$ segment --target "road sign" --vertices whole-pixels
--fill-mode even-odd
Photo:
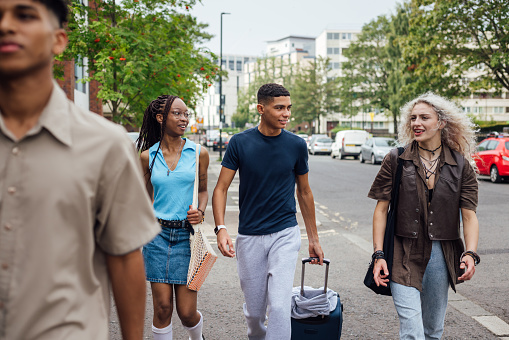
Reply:
[[[371,121],[373,122],[374,120],[375,113],[373,112],[368,113],[370,114]]]

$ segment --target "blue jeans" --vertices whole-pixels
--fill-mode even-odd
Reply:
[[[393,299],[400,321],[400,339],[413,339],[417,340],[440,339],[444,330],[444,323],[448,299],[449,282],[447,268],[440,241],[433,241],[430,259],[426,268],[422,284],[422,294],[417,288],[405,286],[394,282],[390,282]]]

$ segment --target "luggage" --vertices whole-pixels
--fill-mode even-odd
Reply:
[[[302,319],[291,319],[291,330],[292,328],[291,340],[298,340],[302,339],[311,340],[335,340],[340,339],[341,335],[343,318],[343,307],[338,294],[337,299],[338,299],[336,307],[328,316],[319,316]],[[300,294],[304,296],[304,286],[305,264],[311,262],[312,258],[304,258],[302,261],[302,269]],[[326,266],[325,281],[323,294],[327,294],[327,289],[328,275],[330,260],[324,259]]]

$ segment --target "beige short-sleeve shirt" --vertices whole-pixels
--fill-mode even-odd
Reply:
[[[0,339],[108,339],[109,295],[109,282],[104,254],[121,255],[138,249],[158,234],[160,230],[143,182],[141,167],[133,145],[122,128],[93,113],[80,109],[67,99],[64,93],[55,82],[52,94],[37,124],[26,136],[18,140],[8,131],[0,114]]]

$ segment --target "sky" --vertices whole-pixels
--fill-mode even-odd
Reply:
[[[219,54],[220,46],[220,22],[221,12],[229,12],[231,15],[223,15],[223,54],[234,54],[258,56],[264,55],[266,50],[266,41],[277,40],[292,35],[296,36],[317,37],[324,29],[361,29],[362,25],[381,15],[391,14],[395,12],[396,4],[403,1],[391,0],[200,0],[190,11],[199,22],[210,24],[205,31],[215,36],[205,46],[215,53]]]

